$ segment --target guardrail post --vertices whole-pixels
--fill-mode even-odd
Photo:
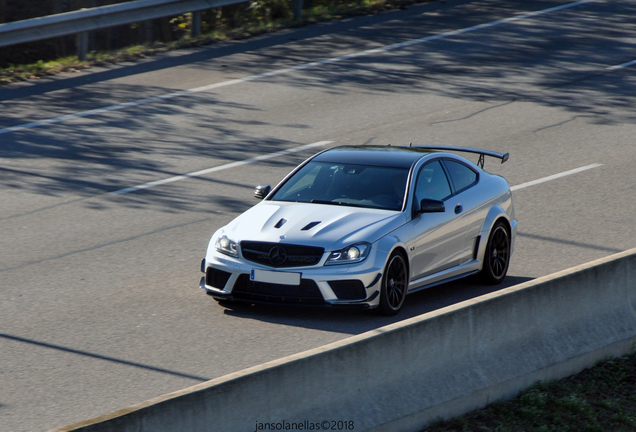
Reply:
[[[6,10],[6,0],[0,0],[0,24],[5,22],[6,16],[7,15]]]
[[[153,21],[148,20],[143,22],[142,27],[143,25],[143,31],[144,35],[143,35],[145,43],[150,44],[152,44],[154,37]]]
[[[189,35],[192,37],[196,37],[200,36],[201,32],[201,11],[196,11],[192,13],[191,34]]]
[[[294,20],[300,20],[302,17],[303,0],[293,0],[293,12]]]
[[[87,56],[89,39],[88,36],[88,32],[81,32],[76,35],[77,52],[78,60],[82,61],[86,60]]]

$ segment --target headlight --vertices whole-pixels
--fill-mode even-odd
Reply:
[[[361,262],[368,256],[371,246],[369,243],[357,243],[340,250],[332,252],[325,263],[325,265],[350,264]]]
[[[220,236],[215,243],[215,247],[218,252],[234,257],[238,257],[238,244],[230,239],[225,235]]]

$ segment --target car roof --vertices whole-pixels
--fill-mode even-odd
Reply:
[[[432,152],[427,150],[408,147],[378,146],[344,146],[332,148],[319,154],[312,159],[313,161],[322,162],[365,165],[400,168],[410,168],[414,163]]]

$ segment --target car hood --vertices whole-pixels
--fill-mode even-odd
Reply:
[[[403,212],[332,205],[319,204],[263,201],[238,217],[220,231],[236,242],[245,240],[289,243],[323,247],[327,249],[336,250],[360,241],[373,242],[405,223],[405,216]]]

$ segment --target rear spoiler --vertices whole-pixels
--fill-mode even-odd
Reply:
[[[504,154],[492,151],[486,150],[463,147],[443,146],[429,146],[411,145],[410,147],[421,149],[430,150],[449,151],[466,152],[478,154],[480,155],[477,165],[483,169],[485,156],[488,156],[500,159],[502,164],[506,162],[509,157],[509,153]]]

